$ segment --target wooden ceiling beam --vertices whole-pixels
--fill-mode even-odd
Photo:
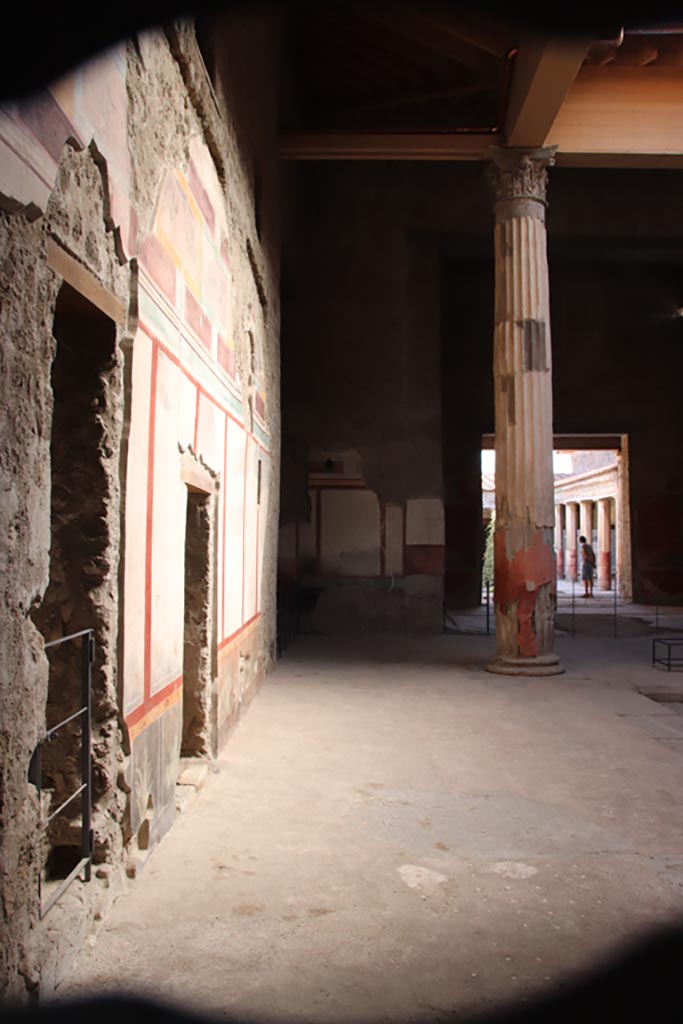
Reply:
[[[280,158],[287,161],[311,161],[334,160],[362,161],[375,160],[408,161],[487,161],[490,157],[492,148],[501,142],[500,135],[449,135],[442,133],[313,132],[284,132],[280,140]],[[569,150],[558,150],[556,162],[559,167],[654,169],[683,169],[683,153],[666,153],[626,151],[575,151]]]
[[[486,92],[488,87],[484,82],[465,85],[456,85],[446,88],[434,90],[422,90],[409,93],[397,94],[377,99],[351,104],[347,103],[343,106],[326,108],[320,113],[324,115],[339,116],[371,113],[394,109],[403,106],[411,106],[422,103],[434,102],[446,99],[452,99],[456,101]]]
[[[444,31],[450,32],[463,42],[468,44],[498,59],[505,58],[510,49],[517,41],[517,32],[510,29],[505,29],[490,22],[475,22],[475,12],[469,8],[467,11],[457,11],[457,16],[452,22],[438,16],[436,12],[429,12],[429,20]]]
[[[387,32],[386,23],[377,19],[369,19],[367,9],[346,8],[344,19],[335,16],[335,9],[320,5],[308,24],[308,31],[314,31],[322,36],[322,29],[326,32],[322,40],[326,46],[330,39],[336,40],[368,60],[377,60],[384,66],[390,65],[394,68],[397,77],[413,78],[425,71],[434,76],[449,77],[453,71],[453,62],[445,56],[415,45],[406,37],[397,33],[391,34]],[[471,69],[460,69],[471,73]]]
[[[383,82],[401,81],[412,82],[415,76],[409,68],[399,62],[393,61],[385,55],[374,51],[370,54],[362,52],[353,43],[342,36],[332,36],[323,39],[316,33],[300,35],[297,46],[300,52],[304,50],[314,57],[319,58],[323,66],[329,57],[334,58],[337,63],[345,62],[350,73],[366,72],[374,77],[380,76]]]
[[[488,158],[492,147],[497,140],[494,134],[401,133],[349,132],[290,132],[282,134],[280,142],[280,157],[285,160],[433,160],[462,161],[483,160]]]
[[[505,123],[505,137],[508,145],[518,147],[535,147],[543,145],[559,111],[580,69],[589,47],[590,40],[559,40],[537,37],[529,37],[521,43],[515,62]]]
[[[363,82],[367,83],[366,88],[381,89],[387,87],[387,75],[382,69],[362,61],[356,56],[337,50],[327,50],[323,52],[312,43],[305,43],[301,41],[300,49],[307,54],[306,59],[307,66],[313,70],[313,78],[323,84],[314,90],[316,97],[323,91],[329,91],[329,81],[332,73],[333,79],[333,89],[341,94],[349,91],[349,86],[354,89],[363,88]]]
[[[435,24],[418,9],[411,9],[396,3],[389,7],[385,16],[376,7],[359,8],[359,13],[364,20],[379,26],[388,37],[400,36],[434,53],[439,54],[478,73],[488,73],[495,64],[495,59],[465,42],[456,35],[439,24]]]

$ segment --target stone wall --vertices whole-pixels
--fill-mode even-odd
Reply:
[[[4,408],[14,412],[0,423],[3,629],[0,633],[0,873],[0,992],[12,998],[51,991],[87,934],[173,821],[183,722],[183,649],[199,639],[203,691],[188,702],[185,743],[196,754],[206,754],[225,741],[273,662],[275,650],[275,557],[279,487],[279,247],[276,141],[277,65],[277,26],[257,19],[239,39],[243,62],[220,69],[211,83],[189,24],[146,34],[87,64],[29,101],[0,111],[1,388]],[[28,775],[37,742],[76,697],[43,652],[43,642],[89,626],[95,629],[96,657],[93,674],[93,880],[74,883],[41,922],[37,883],[43,873],[43,895],[79,840],[77,819],[65,819],[41,840],[40,819],[76,781],[75,737],[66,733],[44,761],[42,807]],[[206,547],[201,573],[210,608],[184,612],[184,592],[188,494],[206,494]],[[228,20],[216,30],[232,41],[241,30]],[[205,631],[190,628],[205,610]]]

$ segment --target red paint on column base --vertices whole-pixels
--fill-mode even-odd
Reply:
[[[605,590],[610,589],[611,577],[611,557],[610,552],[598,552],[598,576],[597,583],[598,589]]]
[[[556,550],[557,577],[560,578],[564,576],[564,552],[561,547]]]
[[[532,622],[538,592],[540,587],[554,582],[555,563],[553,549],[544,539],[542,531],[538,529],[533,545],[516,553],[511,561],[506,556],[506,535],[504,531],[497,532],[494,537],[495,599],[497,609],[505,614],[510,604],[516,602],[518,625],[518,653],[523,657],[538,657],[538,645]]]

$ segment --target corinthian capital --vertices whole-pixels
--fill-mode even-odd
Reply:
[[[508,147],[497,147],[493,149],[490,176],[496,202],[507,200],[532,200],[546,205],[547,167],[554,164],[556,146],[531,149]]]

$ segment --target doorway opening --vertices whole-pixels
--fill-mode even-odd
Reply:
[[[568,589],[579,580],[581,571],[579,538],[585,536],[596,554],[596,591],[609,592],[616,588],[620,597],[628,601],[632,600],[632,570],[628,456],[628,435],[611,435],[555,435],[553,457],[554,478],[555,532],[554,544],[556,553],[558,594]],[[482,514],[487,540],[483,561],[485,568],[490,562],[489,552],[495,516],[495,439],[492,434],[482,437]]]
[[[183,657],[181,758],[194,758],[210,755],[212,747],[211,726],[211,701],[213,670],[212,661],[212,549],[211,494],[188,487],[186,517],[184,593],[184,646]]]
[[[92,628],[96,643],[91,688],[93,723],[102,723],[116,715],[111,659],[115,647],[117,548],[110,526],[118,496],[118,465],[115,439],[119,433],[117,405],[113,397],[118,379],[115,324],[110,318],[65,282],[57,297],[53,326],[56,349],[51,371],[53,406],[50,445],[50,548],[49,581],[43,600],[32,616],[46,643]],[[83,846],[80,800],[67,801],[82,784],[81,719],[75,717],[42,746],[40,761],[41,811],[43,822],[54,816],[42,835],[42,881],[45,885],[68,877],[81,858]],[[81,643],[63,642],[46,650],[49,666],[45,729],[50,730],[76,713],[81,705]],[[92,804],[109,792],[108,748],[95,743],[92,765]],[[105,859],[105,848],[96,850],[97,860]]]

